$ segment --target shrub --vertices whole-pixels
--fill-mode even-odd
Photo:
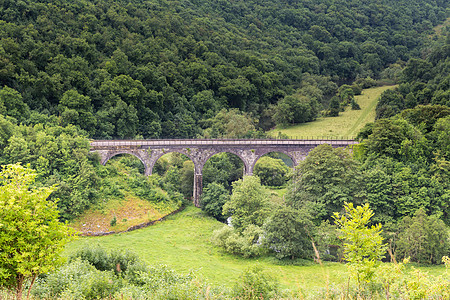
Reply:
[[[279,284],[275,280],[269,276],[265,274],[258,268],[253,268],[245,271],[241,274],[239,282],[235,285],[234,290],[234,296],[238,299],[242,300],[265,299],[273,299],[277,297],[278,292],[279,288]]]
[[[330,101],[328,113],[327,111],[326,115],[332,117],[336,117],[339,115],[340,109],[340,105],[339,98],[336,96],[334,96]]]
[[[351,102],[351,109],[354,110],[359,110],[361,109],[359,104],[357,103],[355,99],[352,99]]]
[[[254,174],[258,176],[261,180],[261,184],[268,186],[281,186],[285,184],[288,180],[287,175],[289,172],[289,167],[280,159],[275,159],[267,156],[263,156],[265,157],[260,158],[256,164],[254,170]]]
[[[70,263],[65,265],[55,272],[44,277],[38,278],[35,289],[32,294],[37,298],[46,299],[54,299],[58,298],[65,299],[102,299],[114,294],[119,285],[112,272],[101,272],[87,262],[78,258]]]
[[[256,257],[262,255],[266,250],[260,245],[260,239],[263,234],[263,230],[259,227],[255,225],[248,225],[241,233],[228,226],[224,226],[224,227],[220,229],[215,231],[213,235],[212,242],[217,246],[223,248],[226,252],[237,255],[240,255],[247,258],[252,257]]]
[[[182,275],[174,271],[163,265],[160,266],[148,267],[142,262],[137,262],[129,264],[124,276],[122,278],[110,270],[104,271],[98,270],[87,261],[78,258],[65,265],[55,272],[38,278],[33,294],[36,299],[66,299],[70,300],[83,299],[162,299],[214,299],[223,298],[224,291],[213,289],[198,278],[192,272],[186,275]]]
[[[112,272],[103,272],[96,270],[83,277],[83,279],[78,282],[76,287],[70,290],[80,293],[82,297],[77,297],[77,299],[84,298],[88,300],[91,299],[103,299],[108,298],[114,294],[118,290],[120,286],[120,282],[114,277]]]
[[[135,264],[139,262],[138,256],[132,252],[120,250],[111,250],[109,253],[105,250],[97,245],[95,246],[90,246],[88,245],[75,253],[70,257],[70,261],[73,261],[77,259],[80,259],[89,263],[93,266],[98,270],[103,271],[113,271],[117,275],[123,272],[126,272],[128,267]]]
[[[89,263],[97,269],[102,271],[109,269],[109,256],[106,250],[102,248],[97,245],[93,246],[86,245],[85,247],[77,251],[77,252],[70,256],[69,261],[70,262],[80,259]]]

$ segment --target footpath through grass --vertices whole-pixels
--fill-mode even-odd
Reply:
[[[335,263],[325,263],[323,267],[311,262],[304,266],[294,265],[279,265],[275,259],[267,257],[258,259],[245,259],[225,254],[211,244],[210,239],[213,231],[224,225],[213,219],[205,216],[201,210],[190,205],[183,211],[166,219],[166,220],[149,227],[131,232],[101,237],[84,237],[72,242],[66,247],[66,256],[87,244],[97,244],[107,249],[125,249],[135,252],[144,260],[151,265],[160,264],[165,264],[178,272],[187,273],[192,270],[198,275],[214,286],[232,287],[239,279],[241,272],[252,267],[257,266],[280,281],[283,288],[295,290],[301,290],[308,293],[319,288],[324,288],[332,284],[339,284],[347,281],[347,270],[345,264]],[[441,274],[444,270],[443,266],[439,266],[425,269],[435,276]]]
[[[366,123],[373,122],[375,119],[375,110],[378,98],[385,90],[394,88],[396,86],[382,86],[363,90],[361,95],[355,96],[356,101],[360,106],[362,110],[352,110],[348,106],[345,111],[340,113],[338,117],[322,117],[317,119],[316,121],[283,128],[277,127],[269,133],[273,136],[277,136],[279,132],[287,135],[292,138],[320,138],[324,137],[331,138],[341,138],[339,137],[350,138],[355,137],[358,132]]]

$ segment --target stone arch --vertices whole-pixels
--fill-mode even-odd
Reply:
[[[267,186],[274,186],[281,187],[286,185],[288,181],[288,176],[291,171],[295,168],[295,161],[291,153],[287,153],[278,149],[267,149],[258,154],[257,160],[254,162],[253,166],[254,174],[258,176],[261,180],[261,184]]]
[[[159,159],[163,156],[167,154],[174,153],[178,153],[187,156],[194,164],[194,168],[197,169],[197,165],[196,162],[186,150],[182,149],[172,149],[168,150],[162,149],[152,149],[151,151],[149,167],[149,174],[147,175],[152,175],[154,166]]]
[[[252,150],[230,149],[222,149],[215,151],[211,151],[207,156],[203,164],[207,162],[211,157],[217,154],[224,153],[228,153],[233,154],[240,158],[244,165],[244,175],[252,175],[254,163],[253,160],[256,155]]]
[[[148,175],[148,171],[149,167],[148,163],[148,159],[145,155],[142,150],[117,150],[115,151],[108,151],[103,153],[99,153],[101,154],[101,164],[104,165],[112,158],[118,155],[123,154],[128,154],[134,156],[140,160],[144,166],[144,170],[145,175]]]
[[[211,160],[214,156],[224,154],[230,154],[233,156],[233,160],[236,159],[236,161],[232,163],[236,163],[234,166],[237,168],[233,170],[241,169],[239,168],[243,167],[242,170],[243,172],[239,174],[240,179],[244,174],[245,176],[246,168],[245,161],[241,156],[236,153],[226,150],[228,151],[221,151],[209,152],[207,156],[205,156],[205,160],[202,166],[206,166],[208,162],[211,162]],[[226,179],[230,182],[231,179],[235,179],[236,181],[236,177],[229,177]],[[238,174],[237,172],[236,175]]]
[[[252,171],[253,170],[258,160],[263,156],[273,152],[282,153],[286,155],[292,160],[294,167],[298,164],[296,157],[290,152],[282,149],[270,149],[259,153],[256,159],[253,163],[251,167]]]

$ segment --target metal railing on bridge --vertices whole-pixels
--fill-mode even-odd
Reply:
[[[173,145],[222,145],[226,144],[230,145],[268,145],[279,144],[288,145],[311,144],[322,144],[328,142],[331,144],[353,144],[357,143],[354,137],[343,137],[311,137],[279,138],[275,137],[260,139],[225,139],[221,138],[213,139],[177,139],[173,138],[163,139],[155,139],[131,140],[127,139],[119,140],[91,140],[91,146],[96,147],[132,146],[139,146],[146,145],[150,146]]]

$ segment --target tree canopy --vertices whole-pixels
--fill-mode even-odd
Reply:
[[[15,290],[17,299],[21,299],[23,290],[28,279],[31,287],[38,275],[54,270],[62,261],[60,254],[64,249],[65,243],[70,240],[73,233],[66,225],[58,221],[58,213],[55,202],[48,199],[55,187],[44,187],[38,188],[33,186],[37,173],[20,165],[6,165],[0,173],[0,286]]]
[[[233,190],[230,198],[223,207],[223,216],[231,216],[232,220],[231,222],[237,230],[242,230],[251,224],[259,226],[262,226],[269,212],[269,205],[267,193],[261,185],[259,177],[254,176],[244,176],[244,178],[233,183]]]
[[[286,201],[290,205],[298,209],[306,209],[311,213],[311,217],[316,220],[325,219],[330,219],[334,212],[340,211],[345,202],[360,203],[364,199],[363,178],[358,162],[353,159],[349,151],[341,148],[334,148],[326,143],[318,146],[311,151],[305,160],[300,163],[296,168],[291,182],[290,183]]]
[[[195,137],[202,133],[203,122],[213,117],[223,109],[238,109],[258,116],[271,105],[276,105],[278,112],[276,122],[281,124],[314,120],[318,109],[328,108],[330,96],[336,93],[337,86],[358,79],[379,78],[382,70],[399,61],[409,61],[404,76],[405,80],[417,80],[427,85],[427,89],[411,87],[404,90],[421,104],[431,94],[433,103],[446,103],[448,96],[447,84],[433,81],[432,76],[438,72],[445,77],[445,69],[439,66],[446,54],[446,46],[436,49],[427,60],[418,57],[434,27],[448,18],[448,1],[434,0],[399,1],[385,0],[374,3],[356,0],[262,1],[174,1],[98,0],[52,1],[36,0],[26,1],[4,0],[0,6],[0,112],[25,122],[30,111],[60,116],[64,124],[74,124],[87,131],[90,137],[105,138]],[[294,111],[284,117],[287,107],[296,107]]]

